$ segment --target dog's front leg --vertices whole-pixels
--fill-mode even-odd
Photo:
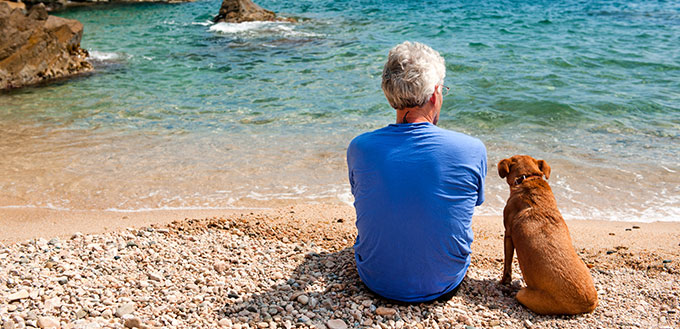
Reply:
[[[502,277],[500,283],[505,285],[509,285],[512,280],[511,275],[512,277],[512,263],[514,255],[514,245],[511,237],[506,230],[504,240],[504,267]]]

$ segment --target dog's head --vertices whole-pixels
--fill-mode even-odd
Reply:
[[[505,178],[509,185],[513,185],[517,179],[523,176],[529,177],[530,176],[545,176],[545,180],[549,179],[551,168],[544,160],[538,160],[526,155],[516,155],[508,159],[501,160],[498,164],[498,172],[501,178]]]

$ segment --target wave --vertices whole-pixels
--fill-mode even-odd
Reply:
[[[148,208],[129,209],[109,208],[103,210],[109,212],[132,213],[143,212],[166,211],[181,211],[194,210],[198,211],[205,210],[268,210],[272,208],[260,207],[244,207],[234,206],[220,207],[198,206],[194,207],[190,206],[180,207],[176,207],[162,206],[164,207]]]
[[[311,32],[297,31],[292,23],[286,22],[254,21],[253,22],[231,23],[222,22],[210,26],[209,31],[216,32],[223,34],[233,34],[241,36],[255,36],[273,34],[288,37],[322,37],[323,35]]]
[[[213,21],[205,20],[207,21],[197,22],[191,22],[187,23],[183,22],[177,22],[174,20],[165,20],[161,23],[168,25],[179,26],[193,26],[197,25],[202,26],[208,26],[214,23],[211,22]]]
[[[107,63],[124,61],[125,60],[132,58],[132,55],[127,54],[123,53],[113,52],[106,52],[94,50],[88,50],[89,55],[89,59],[95,62]]]

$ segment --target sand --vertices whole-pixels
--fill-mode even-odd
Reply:
[[[407,306],[392,305],[367,291],[356,275],[351,248],[356,233],[353,207],[333,205],[292,205],[272,209],[242,209],[180,212],[176,211],[131,213],[97,212],[74,213],[33,209],[3,209],[0,213],[3,226],[0,237],[0,322],[4,328],[58,324],[64,327],[173,327],[271,328],[275,327],[456,328],[474,327],[545,328],[679,327],[680,265],[680,223],[643,223],[592,221],[567,221],[575,248],[591,270],[601,303],[592,314],[573,316],[538,316],[517,303],[513,296],[524,283],[515,261],[512,288],[497,284],[502,268],[502,218],[495,216],[473,218],[473,258],[466,283],[459,294],[449,302]]]

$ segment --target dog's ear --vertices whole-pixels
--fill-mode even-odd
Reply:
[[[549,165],[543,160],[538,160],[537,163],[539,168],[544,175],[547,181],[548,178],[549,179],[551,171],[551,169]]]
[[[498,172],[500,177],[503,178],[507,177],[509,175],[510,169],[509,170],[510,159],[504,159],[500,161],[497,166],[498,168]]]

